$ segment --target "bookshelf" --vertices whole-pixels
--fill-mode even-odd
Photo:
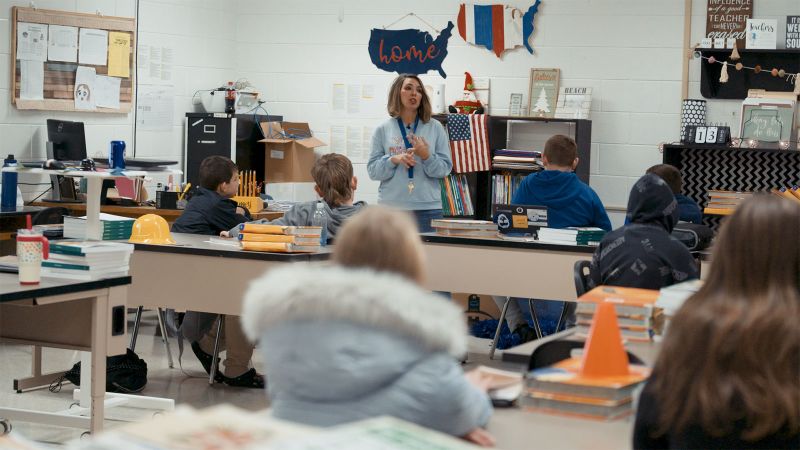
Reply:
[[[489,116],[488,125],[488,137],[491,150],[506,148],[528,149],[542,151],[546,141],[551,135],[562,134],[572,137],[576,142],[580,161],[575,174],[585,183],[589,184],[591,153],[591,119],[568,119],[502,116]],[[489,171],[466,174],[473,208],[474,215],[461,217],[472,217],[483,220],[491,220],[493,207],[493,175],[527,175],[531,171],[508,169],[498,169]],[[434,118],[446,125],[447,115],[434,115]]]

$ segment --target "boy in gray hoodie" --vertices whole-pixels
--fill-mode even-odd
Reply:
[[[329,238],[334,236],[346,219],[353,215],[366,205],[364,201],[354,202],[354,193],[357,187],[357,179],[353,174],[353,166],[348,158],[340,154],[330,153],[319,158],[312,169],[311,174],[316,184],[314,188],[318,195],[322,198],[328,217],[327,230]],[[263,219],[247,223],[301,226],[310,226],[318,201],[310,201],[296,204],[280,218],[271,221]],[[228,231],[224,231],[219,234],[224,237],[238,236],[239,230],[239,225]]]

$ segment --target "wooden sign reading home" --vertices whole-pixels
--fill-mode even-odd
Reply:
[[[737,39],[737,48],[744,48],[744,41],[746,33],[746,20],[752,18],[753,10],[753,0],[708,0],[707,5],[707,18],[706,37],[714,39],[719,38],[727,39],[732,38]]]

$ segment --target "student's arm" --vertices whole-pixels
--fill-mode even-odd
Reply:
[[[370,156],[367,165],[367,169],[370,179],[377,181],[384,181],[392,178],[394,175],[398,166],[390,161],[391,155],[387,154],[384,145],[384,136],[383,127],[376,128],[372,137],[372,143]]]
[[[293,206],[281,217],[272,221],[271,224],[286,226],[311,226],[311,215],[309,214],[310,208],[301,208],[302,203]]]
[[[451,172],[453,167],[448,139],[443,126],[435,119],[432,118],[435,136],[432,142],[428,143],[430,153],[428,159],[422,161],[422,166],[426,175],[431,178],[443,178]]]
[[[216,203],[213,208],[208,211],[206,219],[211,226],[219,230],[228,230],[240,224],[249,220],[247,217],[236,213],[237,204],[231,200],[224,200]]]
[[[612,231],[612,226],[609,218],[602,202],[597,194],[592,190],[594,198],[594,219],[593,217],[594,226],[601,228],[606,231]]]

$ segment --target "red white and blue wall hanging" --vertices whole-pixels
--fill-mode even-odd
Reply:
[[[534,30],[534,17],[542,0],[537,0],[524,14],[520,9],[511,6],[499,4],[487,5],[461,4],[459,10],[457,22],[459,35],[468,43],[483,46],[494,53],[499,58],[506,50],[510,50],[520,46],[525,46],[532,55],[534,52],[529,40]]]

